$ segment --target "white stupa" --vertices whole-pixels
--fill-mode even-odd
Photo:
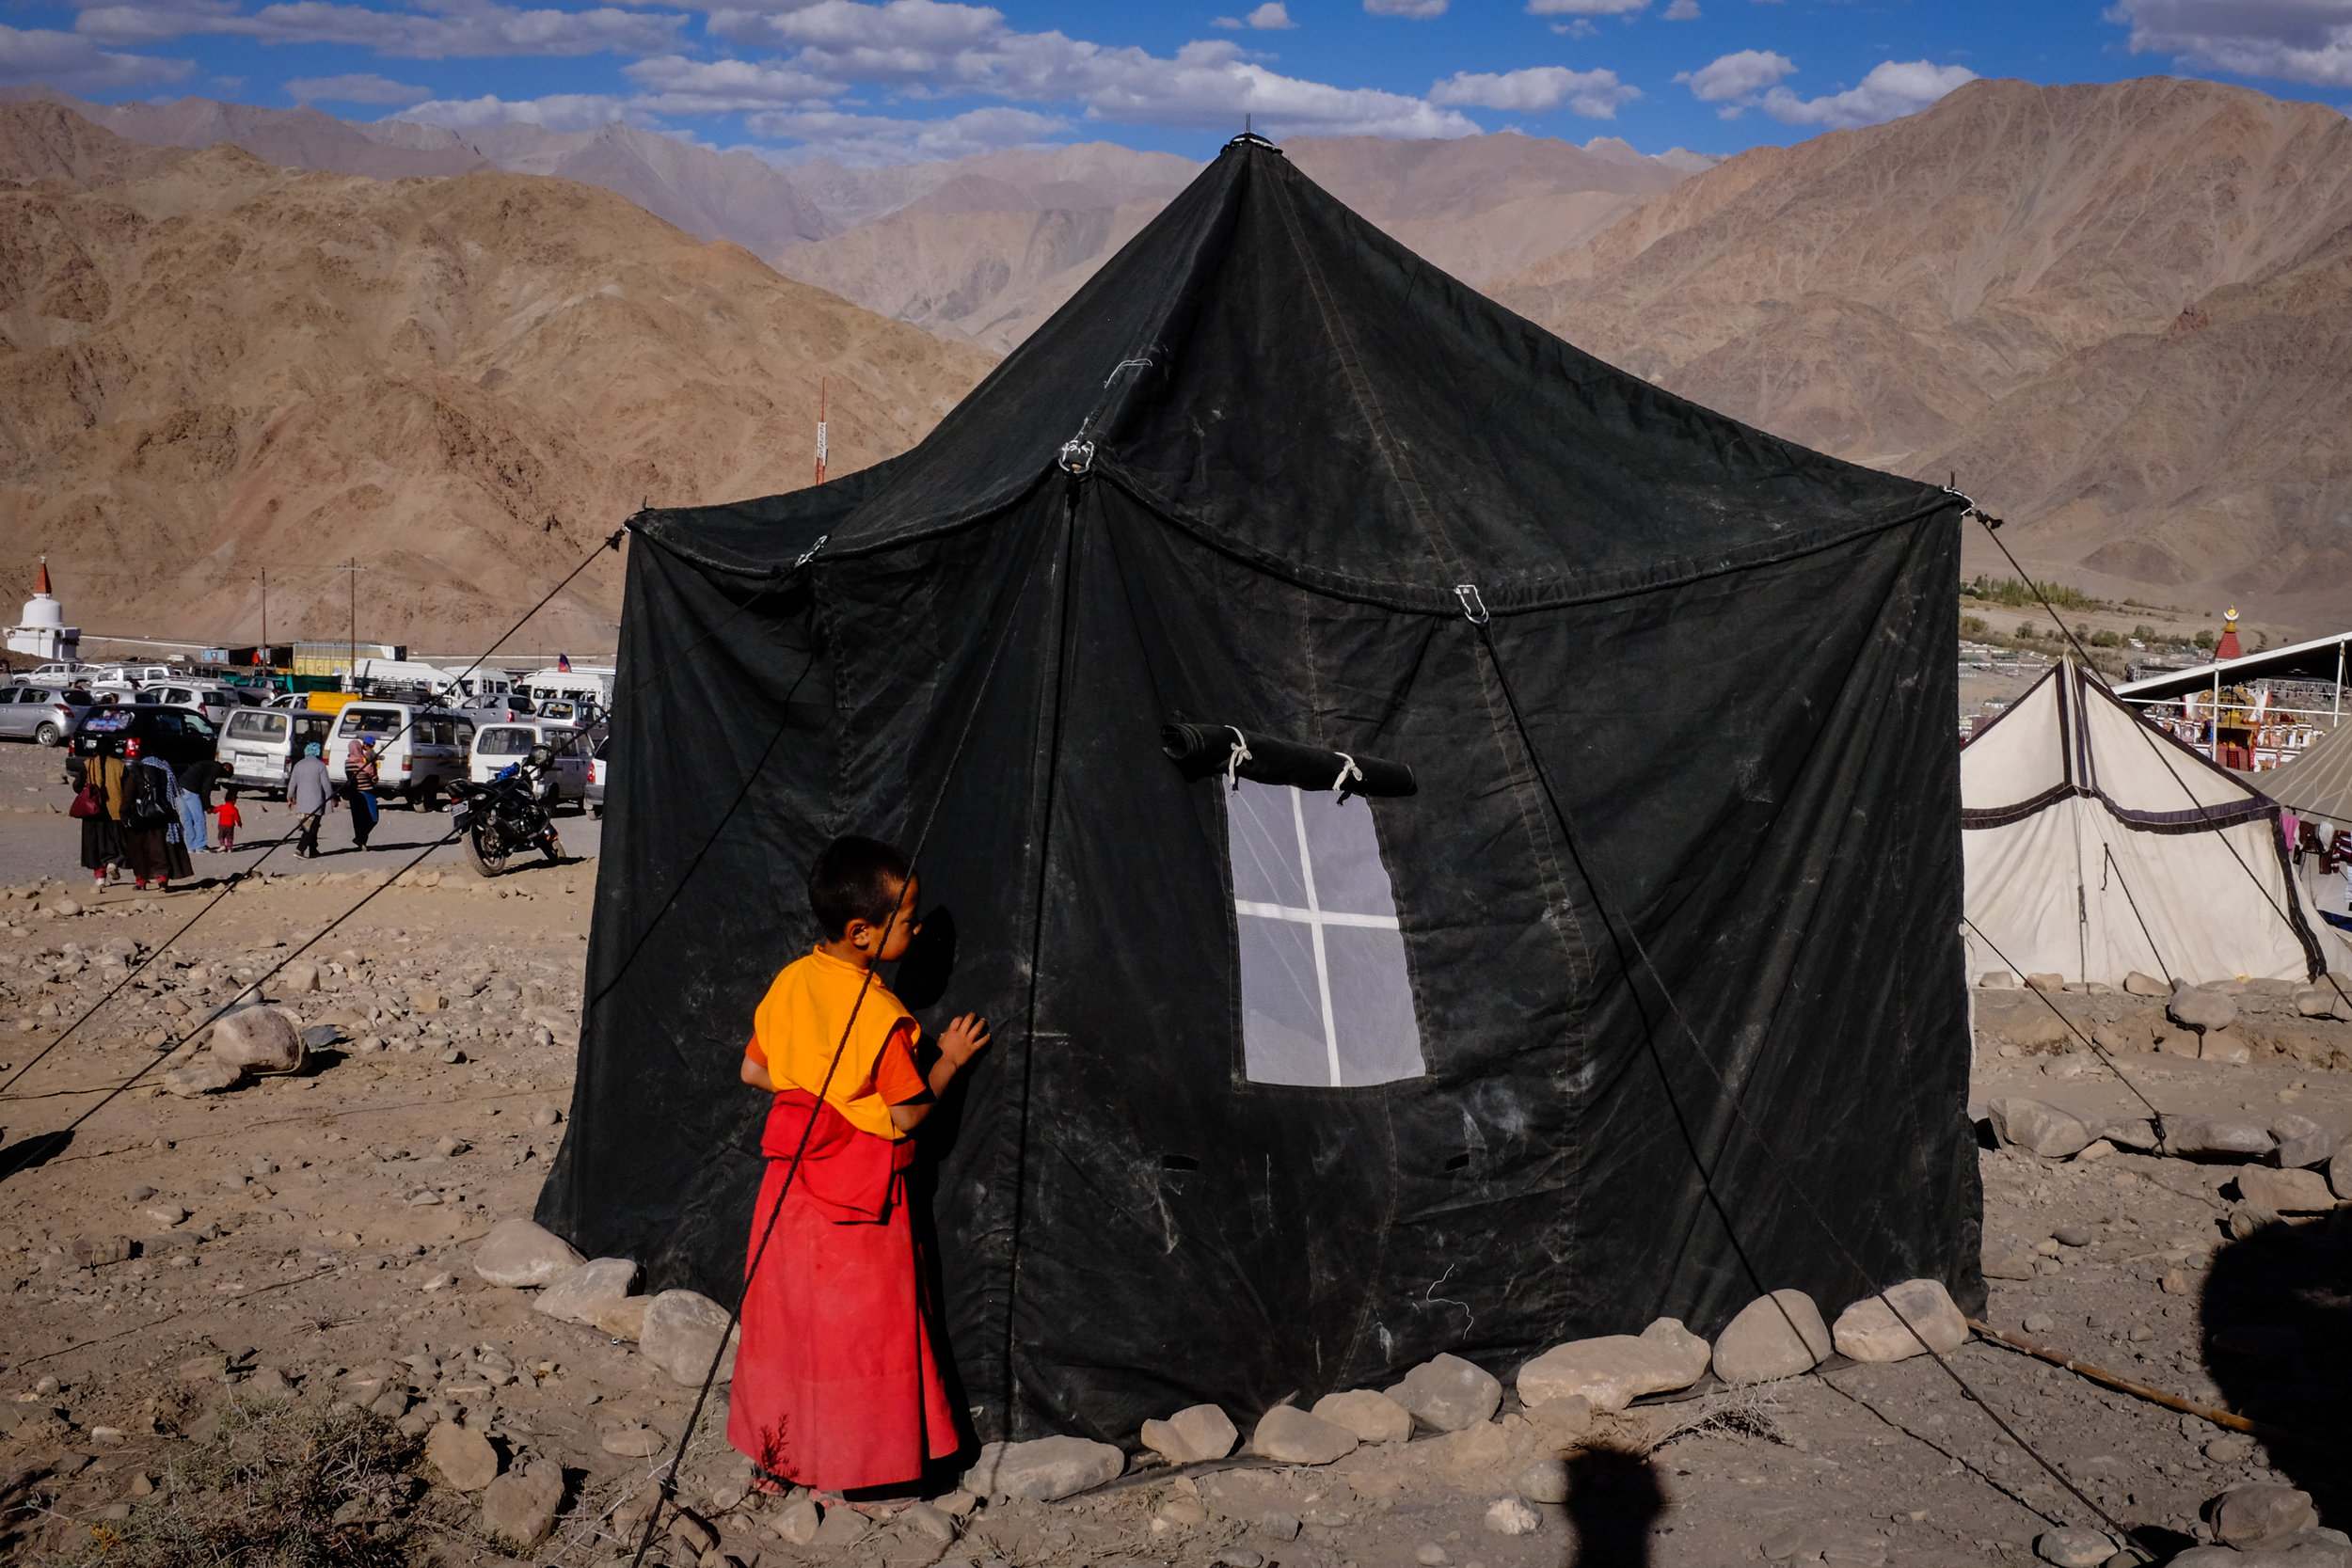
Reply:
[[[27,655],[42,661],[70,661],[78,659],[80,628],[65,625],[61,604],[53,594],[44,556],[39,567],[34,596],[24,605],[20,624],[6,628],[6,646],[8,652]]]

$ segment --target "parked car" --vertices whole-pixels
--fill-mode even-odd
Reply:
[[[235,688],[214,684],[193,686],[175,684],[145,687],[135,694],[135,701],[141,704],[160,703],[168,705],[199,707],[216,726],[225,724],[230,715],[240,708],[260,702],[260,695]]]
[[[476,733],[467,773],[472,783],[487,784],[503,768],[522,761],[535,745],[547,744],[554,754],[548,773],[555,785],[554,801],[582,802],[587,794],[591,762],[582,734],[570,725],[536,720],[484,724]]]
[[[308,743],[318,742],[324,752],[331,737],[335,716],[270,707],[244,708],[230,715],[224,727],[217,755],[238,785],[282,796],[290,771]]]
[[[0,689],[0,736],[35,740],[43,746],[56,746],[70,738],[92,702],[87,692],[48,685],[28,685]]]
[[[138,738],[144,754],[158,756],[176,768],[215,756],[219,735],[201,710],[155,705],[97,704],[87,708],[71,741],[75,755],[85,757],[105,754],[121,755],[126,740]]]
[[[14,677],[18,683],[46,686],[69,686],[75,681],[88,678],[97,673],[97,666],[74,661],[46,663]]]
[[[596,737],[590,754],[589,775],[584,797],[586,808],[591,816],[599,818],[603,815],[608,767],[607,753],[611,743],[610,735]]]
[[[351,739],[365,737],[377,743],[378,798],[405,800],[415,809],[437,810],[449,784],[465,778],[476,729],[470,718],[448,709],[364,699],[342,705],[325,752],[330,777],[339,787],[346,781],[345,763]]]

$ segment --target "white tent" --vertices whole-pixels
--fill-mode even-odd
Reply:
[[[1969,972],[2057,973],[2071,982],[2120,983],[2132,971],[2197,984],[2233,977],[2315,978],[2337,950],[2290,871],[2278,824],[2279,808],[2257,790],[2152,726],[2071,661],[2060,664],[1968,743],[1960,756]]]

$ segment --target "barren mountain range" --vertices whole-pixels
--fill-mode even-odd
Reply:
[[[808,482],[818,377],[828,377],[835,473],[910,447],[988,370],[993,359],[780,277],[738,245],[698,241],[605,190],[568,181],[492,171],[399,182],[275,167],[230,145],[193,153],[137,146],[45,103],[0,105],[0,531],[18,571],[42,551],[87,631],[232,641],[259,636],[259,573],[269,570],[271,636],[343,637],[349,583],[336,563],[358,559],[360,639],[465,644],[503,627],[645,499],[675,505],[771,492]],[[619,594],[618,557],[604,556],[531,626],[529,646],[611,647]]]
[[[1820,449],[1926,479],[1949,476],[2010,524],[2001,537],[2030,569],[2099,592],[2205,610],[2235,597],[2313,632],[2337,628],[2352,606],[2352,124],[2335,111],[2201,81],[2149,78],[2107,86],[2051,87],[1981,80],[1908,119],[1741,154],[1682,183],[1588,243],[1487,285],[1496,297],[1590,351],[1696,400]],[[2008,571],[1980,532],[1971,531],[1967,569]]]
[[[56,540],[69,510],[135,493],[189,561],[215,550],[199,519],[215,505],[236,552],[267,484],[216,483],[200,504],[104,453],[178,410],[221,402],[239,409],[238,457],[297,487],[322,539],[376,506],[498,539],[544,510],[598,523],[638,493],[685,500],[799,482],[814,375],[834,366],[835,445],[870,456],[909,443],[989,362],[1028,332],[1194,173],[1185,160],[1098,144],[887,169],[777,168],[621,126],[564,135],[521,125],[475,134],[185,101],[97,111],[135,142],[235,141],[270,160],[371,174],[460,173],[432,185],[296,175],[215,150],[178,164],[38,103],[12,110],[0,176],[51,182],[8,197],[0,403],[0,444],[31,500],[0,499],[0,527]],[[1504,135],[1445,142],[1295,140],[1285,146],[1303,169],[1407,245],[1578,344],[1699,401],[1841,456],[1962,485],[2010,524],[2002,536],[2036,574],[2200,610],[2236,597],[2268,624],[2330,629],[2352,618],[2352,127],[2335,111],[2200,81],[2154,78],[2087,87],[1979,81],[1915,118],[1710,162]],[[551,465],[527,484],[394,442],[362,458],[363,424],[293,422],[319,455],[303,467],[254,435],[327,394],[329,368],[378,399],[425,384],[466,411],[488,398],[501,428]],[[190,255],[175,226],[284,225],[232,245],[246,293],[205,288],[194,315],[130,308],[191,291],[164,262]],[[678,289],[625,284],[620,310],[607,279],[667,280],[675,272],[742,304],[688,319]],[[327,310],[332,333],[272,318],[273,287]],[[136,393],[81,399],[102,345]],[[553,261],[500,216],[517,202],[560,239]],[[608,312],[567,361],[548,337],[582,310]],[[772,413],[784,434],[757,461],[739,455]],[[692,244],[733,230],[799,289],[731,245]],[[472,267],[470,245],[501,257],[495,288]],[[726,412],[672,425],[679,398]],[[2008,568],[1972,536],[1968,570]],[[605,193],[629,195],[684,234]]]
[[[383,177],[451,175],[486,169],[558,176],[605,187],[699,238],[734,240],[790,276],[937,334],[1003,352],[1016,344],[1200,171],[1184,158],[1097,143],[1044,150],[1015,150],[946,162],[863,169],[818,162],[780,170],[743,151],[723,153],[621,123],[568,134],[519,122],[462,132],[400,120],[343,121],[308,107],[281,111],[199,99],[105,106],[33,87],[0,97],[59,103],[132,140],[195,150],[227,141],[278,166]],[[1559,140],[1502,135],[1453,141],[1400,141],[1370,137],[1291,140],[1284,149],[1319,182],[1436,263],[1474,283],[1564,249],[1716,159],[1678,150],[1652,158],[1607,137],[1581,149]]]

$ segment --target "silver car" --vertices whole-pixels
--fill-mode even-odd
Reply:
[[[0,737],[29,739],[46,746],[57,746],[70,739],[93,702],[89,692],[49,686],[25,685],[0,689]]]

